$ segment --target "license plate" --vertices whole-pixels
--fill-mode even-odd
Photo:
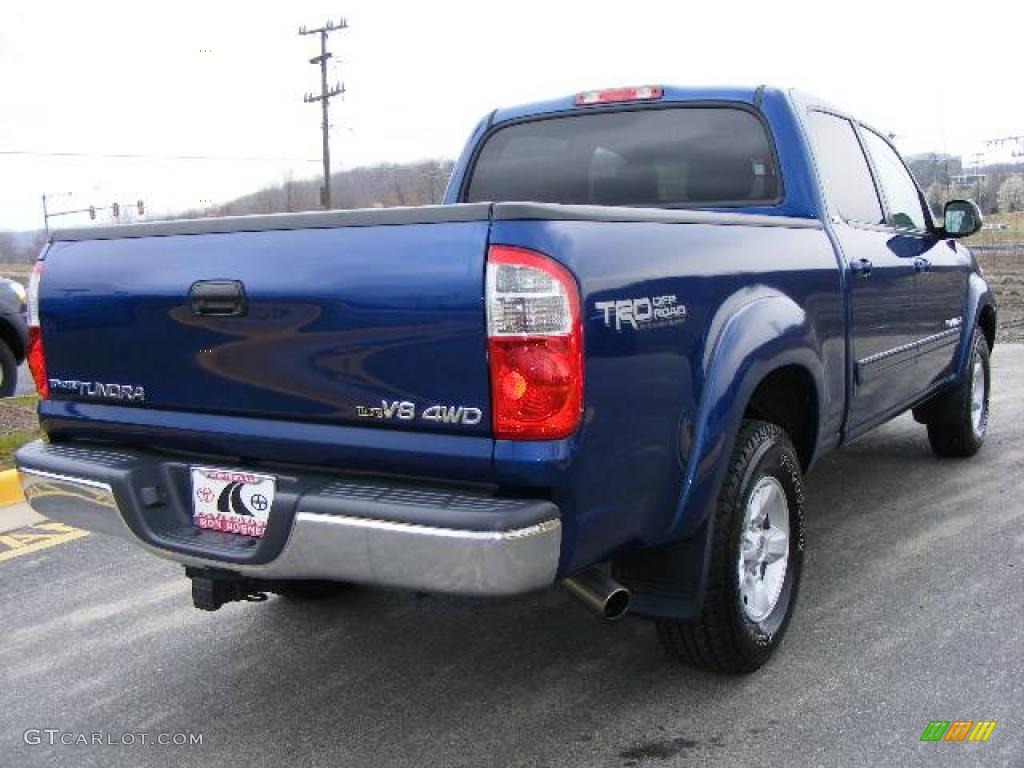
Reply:
[[[275,494],[277,480],[271,476],[227,469],[192,467],[191,474],[193,510],[193,522],[196,527],[261,538],[264,534]]]

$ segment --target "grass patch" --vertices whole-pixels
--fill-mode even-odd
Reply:
[[[1011,213],[1007,214],[992,214],[985,216],[985,224],[1002,224],[1008,227],[1004,230],[983,229],[965,241],[967,245],[981,245],[996,246],[1006,244],[1018,244],[1024,241],[1024,213]]]
[[[0,470],[13,468],[13,452],[26,443],[42,437],[36,414],[38,398],[34,395],[0,399]]]
[[[0,436],[0,471],[14,468],[13,454],[16,450],[26,443],[39,439],[42,435],[41,431],[37,430],[21,430]]]

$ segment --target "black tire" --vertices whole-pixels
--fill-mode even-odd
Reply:
[[[989,416],[989,399],[991,383],[990,372],[990,354],[987,341],[983,334],[976,331],[973,338],[971,355],[961,383],[953,390],[944,394],[929,408],[927,428],[929,442],[934,453],[944,457],[970,457],[977,453],[984,441],[987,431]],[[983,375],[983,391],[980,415],[976,423],[972,415],[972,406],[978,381],[974,374],[976,362],[981,364],[979,370]]]
[[[798,458],[785,432],[777,425],[762,421],[748,420],[743,422],[730,461],[728,472],[719,495],[713,521],[706,588],[700,616],[694,622],[658,621],[658,632],[661,642],[670,655],[683,663],[724,673],[739,674],[754,672],[767,661],[779,644],[787,626],[797,597],[804,551],[804,483]],[[748,505],[754,490],[765,485],[782,488],[788,513],[789,535],[786,545],[788,554],[778,596],[761,620],[752,619],[742,601],[739,561]]]
[[[304,602],[324,600],[332,598],[351,589],[353,585],[345,582],[311,581],[292,581],[279,584],[274,590],[282,597],[289,600]]]
[[[0,341],[0,397],[9,397],[15,393],[17,382],[17,375],[18,367],[16,359],[11,349],[2,341]]]

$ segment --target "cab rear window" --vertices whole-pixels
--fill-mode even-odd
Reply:
[[[727,107],[680,107],[581,114],[519,123],[497,130],[487,139],[476,160],[464,197],[467,202],[527,201],[572,204],[665,207],[751,206],[777,203],[781,197],[779,177],[770,140],[762,120],[747,110]]]

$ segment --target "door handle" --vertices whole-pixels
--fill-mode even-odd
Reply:
[[[247,305],[244,287],[242,281],[230,280],[206,280],[193,283],[189,291],[189,298],[193,315],[226,317],[237,316],[244,316],[247,311]]]
[[[870,259],[864,258],[854,259],[850,264],[850,270],[856,277],[865,277],[870,276],[873,264]]]
[[[931,262],[927,259],[922,257],[918,257],[914,259],[914,267],[917,272],[931,272]]]

